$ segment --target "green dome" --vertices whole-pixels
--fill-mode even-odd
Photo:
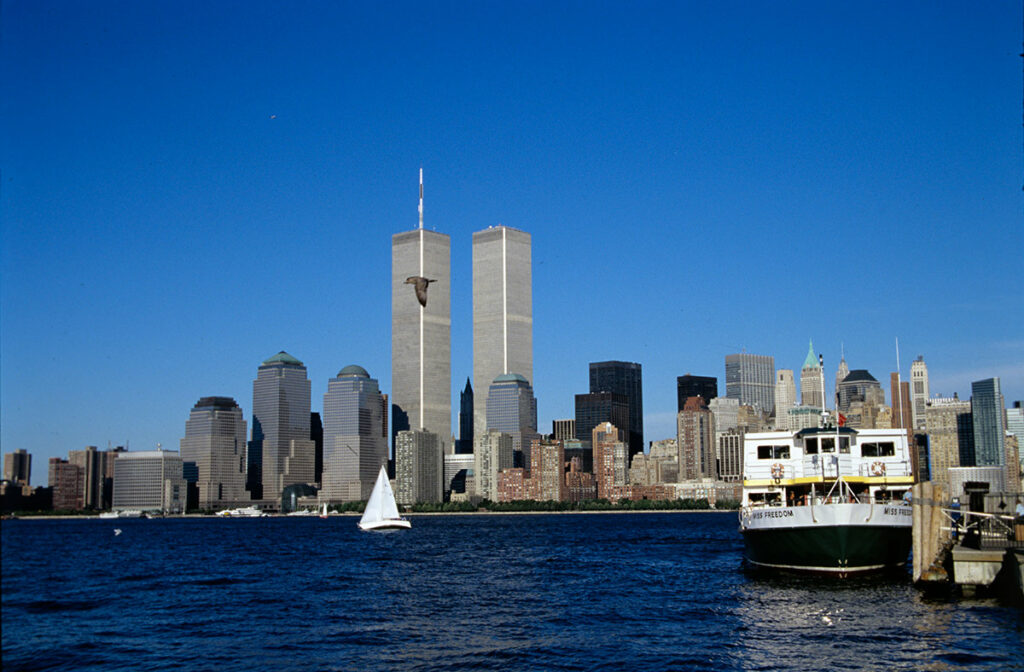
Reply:
[[[524,376],[514,373],[509,373],[497,376],[492,383],[515,382],[530,383]]]
[[[279,353],[268,359],[263,362],[263,365],[267,365],[276,363],[280,363],[292,365],[303,366],[303,363],[299,360],[293,357],[284,351],[280,351]]]
[[[354,376],[365,378],[369,378],[370,377],[367,371],[363,367],[356,365],[349,365],[340,370],[337,377]]]

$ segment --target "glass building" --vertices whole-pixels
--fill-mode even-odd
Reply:
[[[188,479],[198,487],[197,506],[202,509],[213,509],[226,502],[226,508],[233,508],[238,501],[245,499],[246,441],[247,427],[241,409],[233,398],[212,396],[200,398],[191,411],[185,427],[185,436],[180,441],[180,454],[183,461],[195,464],[195,479]]]
[[[1004,419],[1004,402],[999,378],[997,377],[972,382],[972,413],[975,459],[974,466],[982,467],[991,466],[1005,466],[1005,449],[1004,445],[1006,429]]]
[[[687,374],[686,375],[677,377],[677,412],[682,411],[688,398],[699,396],[703,398],[706,404],[718,396],[717,391],[717,377],[698,376]]]
[[[514,373],[498,375],[490,386],[486,404],[487,414],[487,432],[505,432],[513,437],[513,448],[515,459],[515,466],[529,470],[530,461],[529,457],[530,443],[537,435],[537,405],[531,385],[524,376]]]
[[[773,357],[745,353],[726,355],[725,361],[727,398],[739,399],[741,405],[748,405],[766,413],[774,413],[774,382],[775,370]]]
[[[315,482],[315,444],[310,439],[310,383],[303,363],[282,350],[261,364],[253,384],[253,415],[252,440],[254,449],[261,459],[262,498],[279,500],[284,487],[290,484]]]
[[[377,382],[360,365],[345,366],[330,382],[323,401],[324,463],[320,501],[327,502],[363,501],[368,499],[381,467],[387,460],[387,439],[384,425],[382,396]]]
[[[642,375],[642,366],[638,363],[617,361],[596,362],[589,365],[590,393],[609,392],[626,396],[628,406],[629,428],[627,439],[630,457],[644,450]]]

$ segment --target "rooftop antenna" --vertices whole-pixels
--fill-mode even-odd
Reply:
[[[423,171],[422,166],[419,171],[419,205],[418,209],[419,215],[419,229],[423,229]]]

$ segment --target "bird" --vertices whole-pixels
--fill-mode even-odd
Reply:
[[[405,284],[414,284],[416,296],[421,306],[425,307],[427,302],[427,291],[429,284],[437,281],[420,276],[410,276],[405,280]]]
[[[114,531],[115,536],[119,536],[122,532],[123,531],[119,528],[115,528]]]

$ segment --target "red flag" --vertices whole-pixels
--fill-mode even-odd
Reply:
[[[845,425],[847,418],[840,411],[838,414],[838,423],[840,427],[846,426]]]

